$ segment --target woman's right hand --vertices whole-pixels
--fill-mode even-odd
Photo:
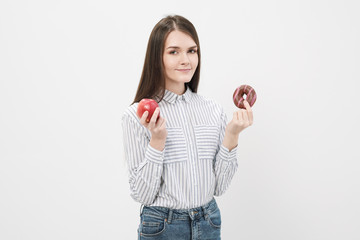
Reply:
[[[165,144],[167,136],[166,121],[165,119],[160,116],[158,120],[156,121],[157,118],[159,114],[160,110],[159,108],[156,108],[151,118],[149,123],[146,122],[147,117],[149,113],[147,112],[149,111],[145,111],[140,120],[140,123],[144,126],[151,132],[151,136],[150,145],[154,148],[160,151],[163,151]]]

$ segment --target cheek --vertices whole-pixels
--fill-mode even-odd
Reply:
[[[175,59],[165,57],[163,58],[164,60],[164,66],[166,70],[170,70],[174,68],[175,68],[176,64],[174,60]]]
[[[193,55],[191,58],[191,63],[193,67],[196,67],[198,64],[198,55]]]

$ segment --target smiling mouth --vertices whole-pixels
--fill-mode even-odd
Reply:
[[[192,69],[176,69],[177,71],[186,72],[190,71]]]

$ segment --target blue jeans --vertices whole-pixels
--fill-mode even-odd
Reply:
[[[161,207],[150,207],[144,206],[140,216],[141,220],[138,231],[138,240],[198,240],[202,239],[213,240],[221,240],[221,218],[220,211],[216,203],[215,198],[208,203],[200,207],[189,209],[172,209]]]

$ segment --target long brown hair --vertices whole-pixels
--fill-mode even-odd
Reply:
[[[152,98],[157,100],[158,102],[162,100],[165,90],[165,80],[163,62],[163,57],[165,41],[169,33],[175,30],[181,31],[192,37],[197,46],[198,62],[197,68],[190,82],[184,84],[194,92],[197,92],[200,75],[200,62],[201,57],[200,52],[200,46],[198,36],[195,28],[191,22],[182,16],[176,15],[168,16],[160,20],[153,29],[149,38],[142,74],[140,80],[134,101],[132,103],[138,102],[144,98]]]

